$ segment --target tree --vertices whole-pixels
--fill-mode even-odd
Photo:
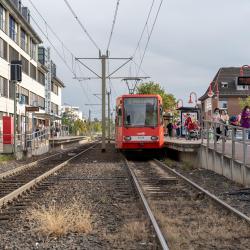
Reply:
[[[77,119],[73,124],[73,129],[72,129],[74,134],[77,135],[82,134],[80,135],[85,134],[86,134],[87,130],[87,128],[86,124],[83,120],[79,119]]]
[[[242,110],[245,106],[250,106],[250,96],[248,96],[248,97],[244,99],[242,98],[239,99],[239,104]]]
[[[158,94],[162,97],[163,103],[163,108],[164,110],[168,110],[168,109],[172,110],[174,109],[176,105],[176,101],[175,97],[171,94],[166,93],[163,87],[160,86],[160,84],[153,82],[147,82],[149,83],[144,83],[140,84],[137,88],[137,93],[140,94]]]

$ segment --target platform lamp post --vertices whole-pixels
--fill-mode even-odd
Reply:
[[[241,77],[244,76],[244,69],[248,68],[249,69],[250,69],[250,65],[244,65],[240,67],[240,75]]]
[[[17,88],[17,83],[22,81],[22,61],[18,60],[12,60],[10,66],[10,79],[11,83],[14,88],[14,132],[14,140],[13,145],[14,143],[13,150],[14,156],[16,156],[16,142],[17,124],[17,91],[16,86]]]
[[[184,107],[183,106],[183,99],[178,99],[176,103],[176,108]],[[179,104],[181,101],[181,106],[179,106]]]
[[[190,94],[188,103],[191,104],[193,103],[192,97],[194,94],[195,98],[195,108],[197,108],[197,104],[198,100],[196,92],[191,92]]]

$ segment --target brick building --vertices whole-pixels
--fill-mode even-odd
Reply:
[[[238,85],[238,78],[240,75],[240,67],[224,67],[219,69],[213,80],[211,84],[211,88],[214,96],[210,97],[208,96],[210,85],[204,94],[204,95],[199,98],[201,102],[201,115],[206,119],[210,119],[214,109],[217,107],[228,111],[229,115],[240,114],[241,110],[239,103],[240,99],[246,99],[250,94],[250,86],[244,86]],[[250,69],[246,68],[244,71],[244,76],[250,76]],[[219,93],[217,98],[217,92]]]

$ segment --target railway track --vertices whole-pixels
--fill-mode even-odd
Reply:
[[[19,199],[22,195],[30,191],[41,184],[42,188],[48,186],[48,184],[42,185],[41,183],[47,178],[66,165],[71,161],[91,149],[97,145],[96,143],[89,143],[83,145],[80,147],[68,150],[65,152],[60,152],[32,163],[26,165],[19,168],[15,171],[11,171],[7,173],[1,174],[0,185],[0,221],[6,220],[13,214],[27,206],[29,200],[30,199],[26,197],[22,199]]]
[[[216,247],[225,247],[225,244],[231,244],[231,249],[246,249],[244,244],[249,244],[249,240],[241,246],[236,245],[237,240],[240,240],[250,236],[249,231],[249,226],[250,218],[236,209],[225,203],[217,197],[190,180],[164,164],[157,160],[144,162],[142,161],[126,161],[142,201],[149,217],[153,225],[161,246],[164,249],[194,249]],[[233,231],[231,236],[235,240],[230,240],[224,233],[228,231]],[[210,234],[213,230],[218,233]],[[236,230],[237,226],[243,230]],[[186,234],[190,237],[182,236]]]
[[[104,154],[100,153],[100,144],[87,153],[79,157],[76,151],[71,153],[76,154],[65,167],[50,176],[39,184],[29,195],[24,195],[19,199],[15,201],[0,214],[0,224],[3,224],[0,234],[2,234],[2,246],[7,246],[12,247],[11,239],[19,244],[26,244],[20,236],[16,232],[25,230],[25,238],[33,238],[38,228],[32,227],[36,224],[33,220],[30,225],[27,221],[30,211],[37,208],[44,207],[48,208],[52,206],[67,206],[76,200],[86,209],[92,213],[92,225],[95,229],[94,233],[89,236],[89,242],[83,241],[86,245],[80,245],[81,249],[100,249],[95,247],[95,243],[99,246],[103,246],[103,249],[136,249],[147,250],[158,249],[155,235],[150,222],[141,205],[133,185],[121,154],[116,154],[114,149],[108,151]],[[59,249],[66,245],[73,248],[72,244],[73,240],[80,242],[88,236],[75,233],[59,239],[56,243]],[[48,245],[54,248],[55,240],[50,241],[48,237],[40,241],[46,241],[45,247],[49,248]],[[8,235],[5,231],[10,231],[19,238],[17,239]],[[40,246],[44,243],[39,242]]]

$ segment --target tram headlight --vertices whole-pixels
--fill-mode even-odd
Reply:
[[[124,140],[126,141],[130,141],[131,140],[131,136],[124,136]]]
[[[151,140],[156,141],[158,140],[158,136],[151,136]]]

